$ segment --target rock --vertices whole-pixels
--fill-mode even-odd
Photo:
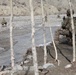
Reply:
[[[17,15],[28,15],[30,13],[28,8],[24,7],[22,7],[15,6],[14,5],[13,10],[16,10],[12,12],[14,13],[12,14]],[[7,6],[0,5],[0,15],[10,15],[10,8],[11,7]]]
[[[5,71],[10,70],[11,70],[11,67],[7,67],[6,66]]]
[[[50,72],[48,71],[50,70],[45,69],[41,66],[38,67],[39,72],[41,72],[41,75],[45,75]]]
[[[24,60],[26,61],[21,62],[21,65],[28,63],[29,63],[29,60]]]
[[[0,71],[4,71],[6,67],[7,66],[3,65],[0,67]]]
[[[65,66],[65,69],[67,69],[73,66],[71,65],[73,64],[69,64]]]
[[[45,7],[44,11],[46,15],[46,9],[48,13],[49,14],[53,14],[58,13],[58,9],[54,6],[47,4],[49,5],[45,4],[44,5],[44,9]],[[41,15],[42,13],[41,12],[41,8],[42,7],[39,6],[35,7],[35,15]]]
[[[50,68],[54,68],[56,66],[52,63],[47,63],[44,65],[43,66],[44,69]]]
[[[31,60],[32,59],[32,55],[28,55],[27,58],[27,59]]]
[[[29,66],[21,66],[24,68],[22,69],[26,71],[27,69],[28,71]]]
[[[39,66],[38,69],[41,70],[43,69],[43,66]]]
[[[21,66],[17,64],[16,64],[13,69],[13,71],[23,70],[22,66]]]
[[[41,72],[41,75],[47,75],[49,72],[49,70],[45,69],[44,68]]]

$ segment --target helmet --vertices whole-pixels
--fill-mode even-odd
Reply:
[[[68,9],[66,13],[69,18],[71,16],[70,11],[70,9]],[[74,10],[72,10],[73,15],[74,14]]]

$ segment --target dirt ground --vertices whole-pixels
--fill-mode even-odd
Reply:
[[[71,64],[72,60],[72,46],[65,44],[59,44],[57,45],[58,55],[58,60],[60,60],[60,64],[58,67],[58,64],[55,60],[55,55],[54,48],[52,44],[50,44],[47,46],[47,50],[48,56],[47,63],[50,62],[48,63],[52,63],[56,66],[53,68],[48,69],[48,72],[46,73],[42,71],[39,71],[40,74],[38,75],[76,75],[76,65],[75,67],[76,63],[74,62],[72,65],[72,67],[66,69],[65,66],[69,64]],[[36,47],[37,51],[38,63],[39,66],[42,66],[43,64],[43,58],[44,52],[43,51],[43,47]],[[29,65],[30,67],[32,65],[32,61],[31,61],[27,64],[25,64],[25,66]],[[31,53],[31,49],[28,49],[29,52],[27,52],[27,55],[30,55]],[[35,74],[30,74],[30,72],[27,72],[29,73],[24,75],[33,75]]]
[[[52,44],[47,45],[47,50],[48,56],[47,63],[52,63],[56,66],[53,68],[49,68],[47,71],[46,69],[47,73],[44,72],[39,70],[39,75],[76,75],[76,62],[75,62],[71,65],[73,66],[67,69],[65,69],[65,67],[67,64],[71,64],[72,58],[73,58],[72,55],[73,51],[72,50],[72,46],[71,46],[67,44],[60,43],[60,44],[55,45],[57,46],[58,54],[58,60],[60,60],[60,65],[58,66],[57,62],[55,60],[55,53],[54,48]],[[37,52],[38,64],[40,66],[44,65],[43,64],[43,59],[44,51],[42,46],[40,47],[36,47]],[[9,39],[8,41],[9,37],[3,38],[0,36],[1,37],[0,40],[0,45],[1,47],[5,47],[6,50],[8,50],[9,46]],[[28,69],[27,71],[23,70],[25,71],[20,71],[17,73],[13,75],[34,75],[34,74],[33,70],[32,72]],[[23,65],[28,66],[33,66],[32,59],[29,63]],[[27,49],[31,52],[27,53],[26,57],[27,56],[31,54],[32,56],[31,49],[32,48]],[[7,74],[5,75],[9,75],[11,74]],[[26,59],[25,55],[24,58]]]

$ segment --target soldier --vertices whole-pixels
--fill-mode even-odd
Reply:
[[[64,31],[64,35],[66,35],[66,37],[68,40],[69,41],[72,43],[72,33],[71,22],[71,18],[70,9],[68,9],[66,15],[67,13],[67,18],[65,18],[64,22],[63,20],[62,28],[64,28],[65,32]],[[75,17],[73,17],[74,23],[74,25],[76,25],[75,22],[76,22]],[[74,10],[72,10],[73,15],[74,14]]]
[[[67,17],[66,19],[64,15],[63,20],[61,28],[58,30],[57,29],[56,36],[58,35],[57,39],[55,40],[59,40],[59,36],[61,35],[66,36],[67,41],[72,43],[72,32],[71,23],[71,19],[70,10],[68,9],[66,14],[67,16]],[[74,17],[74,23],[75,25],[75,21],[76,21]],[[74,15],[74,10],[72,11],[73,13]]]
[[[45,16],[45,22],[47,22],[47,13]]]
[[[70,9],[68,9],[66,13],[69,18],[71,16],[70,11]],[[73,15],[74,14],[74,10],[72,10]]]
[[[4,28],[7,24],[6,19],[5,21],[4,17],[1,23]]]
[[[58,13],[57,18],[60,18],[60,15]]]

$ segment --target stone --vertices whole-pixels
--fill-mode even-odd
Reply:
[[[67,69],[73,66],[71,65],[73,64],[69,64],[65,66],[65,69]]]
[[[50,68],[54,68],[56,66],[52,63],[47,63],[43,65],[44,70],[45,69]]]
[[[13,71],[23,70],[22,66],[21,66],[17,64],[16,64],[13,69]]]

